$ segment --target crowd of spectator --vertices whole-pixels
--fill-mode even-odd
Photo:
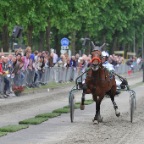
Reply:
[[[75,70],[79,71],[80,73],[84,72],[87,67],[88,63],[91,61],[91,57],[90,53],[89,55],[83,54],[81,57],[78,53],[75,55],[70,56],[66,53],[62,54],[59,56],[53,51],[55,50],[51,50],[51,52],[45,51],[39,52],[41,51],[36,51],[32,52],[31,47],[28,46],[24,51],[20,48],[16,50],[15,50],[14,54],[4,55],[4,53],[0,53],[0,75],[2,75],[4,79],[4,88],[3,92],[7,97],[11,92],[12,94],[12,90],[10,85],[12,85],[10,81],[9,82],[9,77],[15,78],[16,82],[13,84],[17,84],[17,82],[22,85],[25,78],[25,74],[27,70],[32,71],[34,71],[34,77],[30,86],[29,84],[28,87],[36,87],[40,85],[41,83],[42,76],[45,71],[46,67],[64,67],[68,68],[71,67]],[[109,62],[114,65],[116,69],[120,64],[124,63],[124,58],[120,56],[114,54],[109,56]],[[134,62],[141,63],[141,58],[139,58],[133,57],[130,61],[130,65],[134,64]],[[17,81],[17,79],[20,75],[20,79]]]
[[[138,57],[138,58],[134,56],[130,57],[126,62],[126,63],[129,67],[129,71],[134,72],[135,67],[138,65],[139,66],[139,70],[143,69],[142,68],[142,62],[143,62],[141,57]]]

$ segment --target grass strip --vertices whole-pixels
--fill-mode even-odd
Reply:
[[[83,103],[86,105],[92,104],[94,101],[92,100],[87,100]]]
[[[42,114],[37,115],[34,117],[41,117],[52,118],[62,115],[59,113],[44,113]]]
[[[77,109],[81,108],[80,107],[80,104],[75,104],[74,108]]]
[[[85,100],[84,103],[86,105],[92,104],[94,101],[91,99],[87,100]],[[75,104],[80,106],[81,102],[79,102],[75,103]]]
[[[0,137],[7,135],[8,132],[0,132]]]
[[[54,109],[53,113],[61,113],[59,114],[65,113],[69,113],[70,112],[69,108],[60,108],[55,110]]]
[[[46,121],[50,118],[53,118],[59,116],[63,113],[69,113],[70,111],[69,106],[65,106],[65,107],[54,110],[52,113],[45,113],[37,115],[33,118],[27,119],[24,120],[19,122],[20,125],[11,125],[5,126],[0,128],[0,137],[6,135],[7,135],[8,132],[14,132],[18,131],[22,129],[28,128],[29,126],[27,125],[36,125],[40,124],[45,121]],[[85,103],[85,105],[89,105],[89,104],[93,103],[93,100],[86,100]],[[75,109],[78,109],[80,106],[80,102],[76,102],[78,103],[75,103]]]
[[[69,105],[65,106],[62,108],[69,108]]]
[[[50,88],[51,89],[62,87],[68,86],[69,85],[70,86],[74,84],[73,82],[67,83],[61,83],[51,82],[45,85],[41,85],[38,89],[38,87],[32,88],[25,88],[23,92],[23,93],[27,93],[32,92],[35,90],[36,92],[38,90]]]
[[[19,124],[24,124],[33,125],[37,125],[42,123],[43,122],[48,120],[48,118],[46,117],[33,117],[35,118],[26,119],[22,121],[19,122]]]
[[[9,126],[5,126],[0,128],[0,132],[14,132],[18,131],[22,129],[25,129],[29,127],[28,125],[7,125]]]
[[[75,109],[76,109],[80,108],[80,104],[75,104]],[[65,106],[62,108],[68,108],[69,110],[70,106]]]

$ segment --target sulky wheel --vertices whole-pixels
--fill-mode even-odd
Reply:
[[[69,101],[70,111],[70,119],[72,123],[74,120],[74,108],[75,110],[74,105],[75,105],[74,98],[74,94],[70,93],[69,97]]]
[[[133,121],[134,111],[136,108],[136,101],[135,92],[133,91],[131,91],[130,100],[130,120],[132,124]]]

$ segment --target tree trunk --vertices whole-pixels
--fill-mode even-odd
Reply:
[[[106,37],[107,36],[103,35],[102,42],[105,43],[106,43]]]
[[[8,26],[6,23],[4,26],[3,24],[2,31],[2,47],[4,52],[8,52],[9,48],[9,37]]]
[[[39,49],[40,51],[44,50],[44,32],[42,30],[39,34],[40,36],[39,40],[40,38],[39,45]]]
[[[27,35],[28,45],[32,47],[32,35],[33,29],[33,25],[28,25],[27,31]]]
[[[48,21],[48,26],[46,28],[46,48],[50,53],[50,48],[51,50],[50,45],[50,35],[51,37],[50,32],[51,26],[50,22],[50,18],[49,17],[47,23]]]
[[[136,42],[135,51],[136,55],[138,55],[138,44],[139,46],[138,42]]]
[[[57,54],[58,54],[59,57],[60,55],[60,47],[59,43],[60,43],[58,35],[58,29],[56,29],[55,32],[54,40],[55,44],[54,50],[55,49]]]
[[[72,55],[75,55],[75,48],[76,36],[76,32],[74,30],[72,33],[71,45],[71,49]]]
[[[114,37],[113,43],[112,46],[111,53],[113,54],[116,49],[117,45],[117,37]]]
[[[131,43],[128,43],[127,48],[125,51],[126,55],[126,60],[128,58],[127,53],[128,52],[132,51],[130,50],[131,48]]]
[[[120,50],[120,44],[117,40],[117,45],[115,50],[118,51]]]

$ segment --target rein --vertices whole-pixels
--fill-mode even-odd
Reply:
[[[93,71],[89,74],[90,73],[87,73],[87,77],[88,77],[95,81],[95,80],[102,81],[110,81],[110,79],[106,78],[110,75],[107,74],[107,69],[106,68],[102,66],[101,59],[101,55],[98,54],[98,56],[94,56],[92,59],[91,63],[95,60],[96,60],[100,63],[96,65],[100,66],[99,67],[97,71],[95,71],[95,72],[99,74],[93,75],[92,74],[94,71],[93,68],[92,70],[93,64],[91,67],[91,71]],[[104,76],[104,78],[102,78],[101,72],[103,72]]]
[[[105,81],[106,81],[107,76],[106,73],[106,68],[105,68],[101,66],[100,65],[99,69],[103,69],[105,74],[105,79],[101,79],[100,76],[100,70],[98,71],[98,75],[97,76],[93,75],[92,76],[92,72],[91,75],[89,74],[87,74],[87,78],[88,77],[94,80]],[[92,69],[91,68],[91,70],[92,70]]]

